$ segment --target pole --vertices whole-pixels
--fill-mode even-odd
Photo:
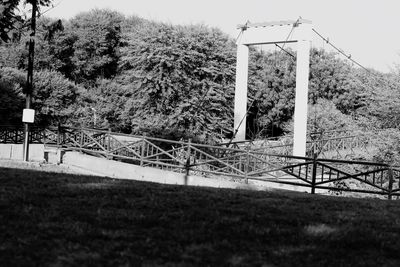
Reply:
[[[297,55],[296,78],[295,107],[294,112],[294,134],[293,151],[293,155],[296,156],[305,157],[306,153],[306,147],[307,121],[307,113],[309,76],[310,40],[299,40],[297,44]]]
[[[32,100],[33,82],[33,71],[34,53],[35,39],[34,41],[36,30],[36,19],[37,5],[37,1],[32,1],[32,7],[31,28],[30,38],[29,43],[28,66],[27,82],[25,91],[26,97],[26,109],[30,109]],[[23,157],[23,161],[29,161],[29,123],[24,122],[24,134]]]
[[[187,153],[185,165],[185,173],[184,180],[185,178],[184,184],[187,185],[188,185],[188,183],[190,172],[190,165],[191,159],[190,161],[191,155],[191,139],[188,140]]]
[[[317,153],[314,153],[313,156],[312,174],[311,189],[311,194],[315,194],[316,179],[317,173]]]
[[[236,77],[235,93],[234,108],[234,124],[233,137],[235,141],[244,141],[246,137],[246,123],[247,105],[248,79],[249,49],[248,45],[238,44],[237,49]]]
[[[388,199],[391,200],[392,200],[393,183],[393,170],[391,166],[390,166],[388,171],[389,177],[388,193]]]

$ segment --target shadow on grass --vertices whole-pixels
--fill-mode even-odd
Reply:
[[[297,193],[267,192],[175,186],[70,174],[8,168],[0,168],[0,258],[4,266],[31,265],[82,266],[116,265],[139,266],[206,266],[400,266],[400,212],[399,201],[390,201],[327,197]]]

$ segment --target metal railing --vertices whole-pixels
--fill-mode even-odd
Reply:
[[[0,143],[15,143],[13,144],[23,143],[24,139],[24,128],[21,126],[7,125],[4,125],[0,126]],[[45,130],[44,128],[40,127],[31,127],[31,132],[29,136],[29,142],[32,143],[43,143],[43,134]]]
[[[318,158],[337,159],[352,159],[362,153],[369,153],[370,151],[371,135],[367,134],[361,134],[353,135],[355,134],[345,131],[332,131],[322,135],[312,134],[307,137],[306,154],[309,157],[313,157],[314,154],[317,153]],[[247,149],[272,152],[277,154],[286,155],[291,155],[293,150],[293,137],[289,135],[284,137],[269,138],[260,140],[242,141],[227,143],[222,143],[221,146],[236,148]]]
[[[279,153],[279,146],[264,147],[252,150],[250,146],[238,147],[215,146],[193,143],[189,141],[176,141],[157,138],[116,133],[109,131],[91,129],[67,127],[34,129],[30,140],[48,145],[54,145],[67,150],[75,150],[101,157],[126,162],[144,167],[149,167],[207,177],[226,177],[238,179],[246,182],[254,180],[301,186],[310,189],[311,194],[318,190],[347,191],[381,195],[385,195],[390,199],[394,196],[400,197],[400,170],[383,163],[319,158],[317,152],[311,157],[296,157]],[[320,140],[314,146],[343,151],[342,148],[353,150],[354,137],[347,137],[342,140],[338,139],[327,141]],[[0,142],[13,143],[22,141],[22,134],[20,130],[0,126]]]

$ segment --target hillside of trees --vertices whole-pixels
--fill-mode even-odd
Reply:
[[[233,107],[236,61],[235,40],[219,30],[202,25],[179,26],[153,22],[135,16],[127,17],[115,11],[95,9],[89,12],[79,14],[70,20],[59,20],[42,17],[38,20],[36,38],[33,107],[37,112],[36,123],[42,125],[57,125],[62,124],[86,127],[106,128],[114,131],[176,139],[191,138],[197,142],[217,142],[233,135]],[[384,136],[399,136],[400,109],[399,70],[388,73],[381,73],[374,70],[367,71],[353,66],[333,53],[320,49],[313,48],[311,52],[309,108],[309,132],[345,129],[355,131],[373,131],[379,129]],[[278,136],[291,131],[291,121],[294,110],[295,76],[295,59],[280,50],[268,52],[252,47],[250,55],[249,80],[249,104],[252,103],[248,117],[248,138],[260,138]],[[23,90],[26,78],[28,30],[24,28],[13,34],[9,42],[0,42],[0,124],[20,124],[24,100]]]

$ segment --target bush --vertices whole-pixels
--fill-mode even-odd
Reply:
[[[376,133],[372,135],[371,144],[372,149],[370,155],[370,159],[374,161],[387,163],[393,165],[400,166],[400,130],[392,128],[390,129],[381,130]]]
[[[319,99],[315,105],[309,105],[308,109],[307,122],[307,130],[308,134],[313,134],[324,135],[328,134],[333,131],[358,131],[357,121],[353,120],[351,116],[343,114],[340,110],[338,110],[333,102],[329,100],[323,99]],[[293,120],[291,120],[284,127],[285,131],[289,133],[293,133]]]

